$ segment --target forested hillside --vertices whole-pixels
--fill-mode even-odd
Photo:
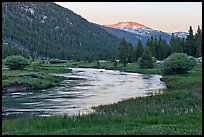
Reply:
[[[119,39],[112,35],[107,32],[103,29],[97,25],[89,22],[85,19],[68,9],[62,7],[50,2],[2,2],[2,39],[3,37],[2,45],[6,46],[10,43],[15,46],[24,51],[29,50],[27,53],[34,57],[60,58],[61,59],[78,59],[82,60],[87,59],[94,59],[98,57],[101,59],[112,59],[116,53],[118,48]],[[6,53],[3,53],[3,57],[7,57]]]
[[[25,50],[19,47],[13,45],[9,43],[6,43],[2,45],[2,58],[6,58],[7,56],[16,55],[21,55],[27,58],[28,58],[32,55],[31,54],[29,51],[25,51]]]

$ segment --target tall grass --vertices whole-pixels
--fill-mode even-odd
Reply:
[[[103,105],[93,108],[96,110],[93,114],[73,116],[72,117],[66,116],[38,117],[27,119],[3,120],[2,127],[2,134],[66,134],[85,134],[92,135],[103,134],[107,135],[110,134],[115,135],[120,134],[153,135],[200,135],[202,134],[202,77],[202,66],[198,65],[191,71],[187,74],[183,74],[168,76],[163,76],[162,80],[167,84],[168,89],[162,94],[153,96],[143,97],[134,98],[125,100],[114,104],[107,105]]]

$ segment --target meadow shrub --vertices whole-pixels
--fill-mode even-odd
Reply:
[[[4,64],[7,65],[10,70],[18,70],[23,69],[30,64],[28,60],[22,56],[16,55],[12,55],[14,56],[9,56],[4,60]]]
[[[166,58],[162,64],[161,68],[161,72],[164,74],[178,74],[187,73],[187,71],[191,70],[196,64],[196,59],[195,61],[194,57],[188,56],[187,54],[183,53],[173,53],[175,54],[171,54],[167,59]]]

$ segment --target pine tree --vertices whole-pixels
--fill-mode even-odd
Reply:
[[[161,45],[162,47],[162,39],[160,34],[158,42],[156,49],[156,59],[158,60],[162,60],[163,53],[162,50]]]
[[[143,46],[140,40],[138,40],[137,46],[136,46],[134,54],[135,60],[135,61],[140,57],[142,56],[143,52]]]
[[[181,39],[177,36],[175,37],[175,41],[176,47],[175,48],[175,52],[180,53],[184,52],[183,51],[183,49],[181,43]]]
[[[171,38],[169,45],[170,47],[171,53],[174,53],[176,51],[174,50],[175,44],[175,37],[174,33],[172,33]]]
[[[153,55],[154,57],[158,56],[158,41],[156,37],[154,40],[153,51]]]
[[[126,38],[122,38],[122,39],[119,45],[118,51],[118,55],[120,63],[123,64],[124,67],[126,67],[128,58],[127,59],[127,54],[128,48],[127,47],[127,43],[125,39]]]
[[[165,59],[170,55],[171,51],[170,52],[170,47],[167,43],[166,40],[162,40],[161,44],[161,48],[162,56],[161,60]]]
[[[146,42],[146,47],[148,47],[149,49],[150,45],[150,38],[148,38]]]
[[[154,43],[154,38],[151,36],[150,40],[147,42],[147,46],[152,55],[155,56]]]
[[[191,26],[190,27],[190,28],[188,32],[190,33],[187,35],[186,42],[186,53],[191,56],[195,56],[196,54],[195,41],[193,33],[193,30]]]
[[[127,62],[129,63],[133,62],[133,54],[134,50],[133,52],[133,47],[131,43],[130,42],[127,46]]]
[[[195,42],[196,52],[195,57],[197,57],[201,56],[202,48],[202,31],[198,25],[198,29],[196,34],[195,35]]]
[[[145,69],[148,68],[153,68],[153,62],[151,52],[150,53],[149,49],[144,49],[141,59],[139,63],[140,67]]]
[[[185,39],[183,37],[181,41],[181,46],[183,50],[182,49],[183,53],[187,53],[186,50],[186,46]]]
[[[182,49],[181,41],[179,37],[174,35],[174,33],[172,33],[171,40],[170,41],[171,53],[179,53],[183,52],[183,47]]]

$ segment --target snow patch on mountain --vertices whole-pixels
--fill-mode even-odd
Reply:
[[[43,16],[43,20],[47,19],[48,17],[44,15]]]
[[[126,27],[123,27],[119,28],[119,29],[133,33],[139,35],[148,35],[149,36],[151,31],[152,31],[154,30],[144,27],[128,27],[130,28]]]
[[[188,32],[174,32],[174,36],[175,35],[181,38],[187,38]]]
[[[30,13],[33,15],[34,15],[34,10],[31,8],[29,8]]]
[[[74,25],[70,20],[69,22],[69,18],[66,18],[66,22],[69,23],[69,24],[74,26]]]
[[[165,32],[170,35],[174,34],[174,35],[179,37],[180,38],[185,38],[186,40],[188,33],[189,32],[175,32],[171,33],[169,32]]]
[[[48,17],[45,15],[43,15],[43,20],[42,18],[41,23],[45,23],[45,21]]]
[[[57,27],[56,25],[55,29],[59,29],[58,25]]]
[[[35,12],[33,8],[31,8],[26,5],[22,6],[21,8],[27,12],[30,12],[33,16]]]

